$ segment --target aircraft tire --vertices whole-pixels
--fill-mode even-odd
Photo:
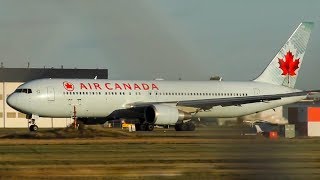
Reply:
[[[36,125],[30,125],[29,130],[32,131],[37,131],[38,130],[38,126]]]
[[[35,125],[30,125],[29,128],[30,131],[33,131],[33,126]]]
[[[152,124],[146,124],[146,129],[145,127],[146,131],[153,131],[154,129],[154,125]]]
[[[146,124],[140,124],[140,126],[139,127],[141,128],[139,128],[141,132],[142,131],[146,131]]]
[[[187,127],[189,127],[187,123],[182,123],[181,126],[181,131],[188,131],[189,128]]]
[[[181,124],[175,124],[175,130],[177,131],[181,131]]]
[[[191,122],[186,123],[187,125],[187,130],[190,131],[194,131],[195,129],[195,124]]]

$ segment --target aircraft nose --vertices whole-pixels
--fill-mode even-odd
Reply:
[[[6,101],[9,106],[13,108],[16,107],[17,100],[16,97],[15,98],[13,94],[12,94],[8,96]]]

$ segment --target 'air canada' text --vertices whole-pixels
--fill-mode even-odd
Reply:
[[[80,90],[159,90],[158,86],[156,84],[152,83],[106,83],[102,84],[98,83],[80,83]]]

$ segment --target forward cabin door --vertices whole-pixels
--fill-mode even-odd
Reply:
[[[252,89],[254,90],[254,95],[256,96],[260,95],[260,90],[257,88]]]
[[[47,97],[48,101],[54,101],[55,99],[55,95],[54,88],[52,87],[47,87]]]

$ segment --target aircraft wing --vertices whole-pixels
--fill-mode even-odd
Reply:
[[[196,108],[206,109],[210,109],[214,106],[239,106],[245,104],[260,102],[266,102],[276,100],[287,97],[299,96],[303,96],[308,94],[308,92],[296,92],[292,93],[281,94],[269,95],[250,96],[242,97],[234,97],[213,99],[195,100],[181,101],[177,103],[177,106],[198,107]]]
[[[210,99],[188,100],[180,101],[158,102],[139,102],[128,104],[127,107],[131,108],[144,107],[149,105],[160,104],[174,104],[177,106],[189,107],[202,109],[206,110],[210,109],[215,106],[240,106],[244,104],[254,103],[259,102],[266,102],[276,100],[287,97],[300,96],[304,96],[308,95],[310,91],[300,91],[302,92],[297,92],[281,94],[267,95],[250,96],[242,97],[236,97],[218,98]]]

